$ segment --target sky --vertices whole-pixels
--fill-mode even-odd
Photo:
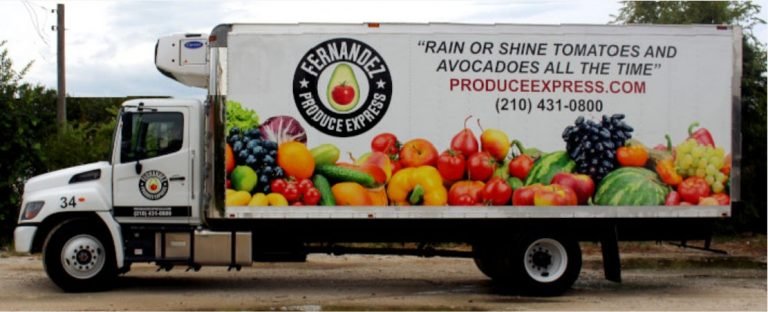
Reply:
[[[569,0],[483,0],[467,1],[453,0],[431,1],[302,1],[298,0],[276,1],[255,0],[251,1],[166,0],[144,1],[42,1],[0,0],[0,41],[4,41],[17,71],[29,62],[35,61],[24,80],[56,89],[56,34],[50,27],[56,23],[56,14],[52,12],[57,3],[64,3],[66,15],[66,51],[67,95],[81,97],[100,96],[111,97],[168,95],[181,98],[203,98],[205,90],[184,86],[160,74],[154,66],[154,47],[158,37],[176,33],[207,33],[217,24],[237,22],[262,23],[333,22],[339,23],[392,22],[515,23],[528,24],[605,24],[613,20],[621,5],[618,1]],[[766,42],[766,26],[760,26],[755,31],[761,41]],[[765,8],[767,0],[756,1]],[[767,21],[765,9],[760,16]]]

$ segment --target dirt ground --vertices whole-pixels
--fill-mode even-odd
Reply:
[[[711,247],[729,251],[724,255],[656,243],[622,243],[623,284],[604,281],[599,249],[595,244],[583,244],[584,265],[579,279],[570,291],[561,296],[544,298],[519,296],[499,289],[477,270],[471,259],[349,255],[345,256],[311,255],[306,263],[257,263],[238,272],[219,267],[203,267],[200,272],[186,271],[182,266],[168,272],[157,272],[152,264],[135,264],[130,272],[119,279],[113,290],[103,292],[79,294],[62,293],[47,277],[38,256],[0,255],[0,310],[333,310],[678,310],[701,311],[745,310],[766,311],[766,246],[765,235],[717,241]]]

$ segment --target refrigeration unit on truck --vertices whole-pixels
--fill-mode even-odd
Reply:
[[[301,261],[310,253],[375,253],[429,256],[472,256],[479,270],[496,282],[533,294],[557,294],[569,289],[579,275],[581,264],[580,242],[600,242],[606,279],[621,281],[618,240],[707,240],[714,221],[730,217],[739,198],[741,30],[734,26],[461,25],[457,24],[221,24],[208,35],[186,34],[163,37],[156,42],[155,63],[161,73],[183,84],[208,90],[205,100],[141,99],[126,101],[119,112],[110,160],[42,174],[27,181],[14,241],[18,252],[42,252],[45,270],[53,282],[68,292],[103,288],[135,263],[151,262],[168,271],[176,265],[196,270],[207,264],[239,269],[256,261]],[[465,252],[440,248],[450,242],[468,244]]]

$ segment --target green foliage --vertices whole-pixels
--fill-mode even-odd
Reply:
[[[19,71],[15,70],[4,41],[0,41],[0,112],[0,160],[0,229],[0,245],[10,242],[18,216],[24,184],[30,177],[50,171],[99,160],[108,160],[119,105],[125,98],[67,98],[69,125],[58,132],[56,124],[56,91],[39,86],[23,82],[23,78],[32,63],[26,65]]]
[[[114,119],[110,122],[98,123],[93,123],[86,121],[75,123],[70,123],[63,129],[45,139],[43,146],[44,154],[42,158],[46,168],[50,171],[92,162],[109,160],[110,152],[112,144],[112,137],[115,123]]]
[[[734,210],[734,215],[722,230],[742,232],[747,231],[766,232],[766,122],[766,48],[751,31],[754,25],[767,23],[759,17],[761,7],[751,2],[704,2],[670,1],[668,2],[625,2],[614,22],[619,23],[691,24],[726,24],[742,26],[744,34],[742,49],[742,79],[741,83],[742,125],[741,197],[745,206]]]
[[[0,243],[9,241],[18,215],[20,201],[24,182],[31,176],[45,172],[45,166],[42,160],[43,149],[39,140],[56,131],[55,120],[55,111],[56,95],[54,91],[46,89],[41,86],[22,82],[22,78],[32,63],[26,65],[21,71],[16,71],[5,47],[5,41],[1,41],[0,47],[0,112],[0,148],[0,214]]]

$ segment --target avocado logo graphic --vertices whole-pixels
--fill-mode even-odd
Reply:
[[[328,83],[327,94],[328,101],[332,107],[338,111],[345,112],[354,109],[359,100],[359,94],[360,92],[355,75],[351,66],[345,63],[341,63],[336,66],[332,73],[330,82]]]
[[[359,135],[373,128],[384,116],[389,107],[392,94],[392,81],[389,69],[381,55],[369,45],[356,39],[344,38],[335,38],[323,42],[311,48],[299,61],[293,78],[293,94],[295,103],[303,119],[314,128],[326,134],[337,137],[347,137]]]

